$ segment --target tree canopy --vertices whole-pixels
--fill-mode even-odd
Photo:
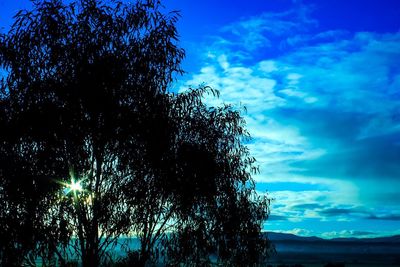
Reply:
[[[169,265],[186,264],[206,265],[213,261],[230,264],[251,265],[265,259],[272,248],[261,233],[263,223],[268,215],[269,200],[256,194],[252,176],[258,169],[245,144],[250,137],[240,112],[232,106],[209,107],[203,101],[204,94],[218,95],[217,91],[205,86],[178,93],[170,89],[176,77],[183,72],[180,65],[185,53],[178,45],[176,22],[179,16],[177,12],[162,13],[163,8],[159,1],[148,0],[127,4],[116,1],[81,0],[67,4],[59,0],[35,1],[33,11],[19,11],[9,32],[0,35],[0,164],[0,260],[3,266],[19,265],[37,257],[48,263],[58,261],[64,265],[73,257],[80,258],[84,266],[106,265],[110,261],[113,248],[133,236],[139,239],[141,248],[129,254],[142,266],[160,260]]]

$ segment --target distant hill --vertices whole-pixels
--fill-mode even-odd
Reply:
[[[313,236],[309,237],[299,236],[292,234],[282,233],[272,232],[269,232],[265,233],[271,241],[323,241],[324,239],[317,237]]]
[[[298,265],[303,266],[363,266],[369,267],[400,266],[400,235],[387,237],[371,238],[345,238],[325,239],[318,237],[304,237],[291,234],[270,232],[264,234],[270,239],[272,244],[275,246],[276,254],[271,255],[269,262],[274,266],[294,266]],[[337,264],[339,265],[328,265],[328,263]]]
[[[367,238],[341,238],[325,239],[314,236],[307,237],[294,235],[294,234],[281,233],[273,232],[265,232],[267,233],[263,233],[272,241],[296,241],[309,242],[322,241],[345,242],[355,242],[378,243],[400,243],[400,235],[391,236],[387,237]]]

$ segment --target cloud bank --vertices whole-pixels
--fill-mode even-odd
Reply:
[[[218,36],[211,36],[200,50],[203,55],[203,67],[180,85],[179,91],[205,82],[221,92],[220,99],[206,98],[208,105],[227,103],[248,108],[245,117],[253,140],[248,146],[260,165],[261,173],[255,177],[259,191],[268,190],[277,203],[272,208],[271,221],[299,222],[310,219],[318,221],[398,221],[400,212],[398,201],[400,169],[400,66],[400,33],[350,32],[343,30],[318,31],[318,22],[310,16],[312,10],[307,5],[281,13],[263,13],[258,16],[246,18],[221,28]]]

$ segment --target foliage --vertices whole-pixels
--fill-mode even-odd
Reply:
[[[268,256],[269,244],[260,234],[262,224],[268,214],[268,199],[256,195],[251,174],[257,172],[255,161],[244,144],[249,138],[244,121],[239,112],[230,106],[208,107],[203,102],[204,94],[218,94],[215,90],[205,86],[176,94],[169,89],[176,74],[182,73],[180,65],[185,52],[177,46],[176,12],[162,14],[159,1],[139,1],[133,4],[87,0],[65,4],[58,0],[35,1],[33,11],[19,11],[10,32],[0,36],[0,64],[3,75],[0,88],[0,196],[2,209],[0,215],[0,259],[4,265],[19,265],[31,256],[40,256],[51,263],[55,258],[63,264],[67,262],[72,250],[81,258],[84,266],[97,266],[107,261],[107,254],[123,237],[134,235],[140,239],[141,248],[135,258],[142,265],[161,259],[167,264],[210,264],[210,255],[216,255],[218,262],[243,265],[256,263]],[[83,190],[71,188],[71,182],[79,183]]]

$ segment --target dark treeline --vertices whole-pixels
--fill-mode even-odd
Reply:
[[[205,94],[218,95],[216,91],[204,85],[179,94],[169,90],[175,78],[183,72],[180,65],[185,53],[178,45],[178,37],[175,25],[179,14],[175,12],[163,13],[159,1],[138,1],[133,4],[87,0],[66,4],[58,0],[48,1],[35,1],[33,11],[19,11],[9,32],[0,35],[0,227],[0,266],[20,266],[29,260],[39,257],[47,264],[56,261],[65,266],[71,259],[71,252],[82,261],[83,267],[107,265],[109,253],[122,237],[137,236],[140,241],[140,249],[129,254],[126,264],[147,265],[161,258],[166,265],[208,265],[213,254],[216,261],[228,265],[253,265],[265,259],[271,250],[269,243],[261,234],[262,224],[268,215],[269,200],[257,195],[251,175],[257,171],[255,161],[244,144],[250,138],[239,111],[230,106],[207,107],[202,99]]]

